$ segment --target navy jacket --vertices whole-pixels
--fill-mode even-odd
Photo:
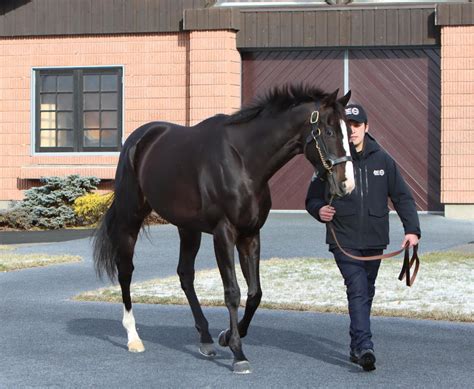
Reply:
[[[366,134],[363,151],[358,153],[352,148],[355,178],[355,189],[351,194],[342,198],[334,199],[332,205],[336,210],[333,220],[333,224],[338,240],[342,247],[356,249],[385,249],[389,243],[389,217],[388,198],[390,198],[404,226],[405,234],[409,233],[416,234],[420,237],[420,228],[415,202],[393,159],[386,153],[370,135]],[[306,201],[306,209],[314,217],[321,222],[318,210],[329,202],[329,185],[317,177],[313,177],[308,190]],[[326,241],[332,249],[336,244],[331,234],[327,230]]]

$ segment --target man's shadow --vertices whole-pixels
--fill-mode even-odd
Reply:
[[[360,372],[361,368],[349,362],[348,354],[337,351],[344,347],[341,343],[323,337],[310,334],[305,334],[286,329],[278,329],[256,325],[249,328],[249,333],[243,342],[248,345],[259,346],[265,346],[279,349],[282,353],[286,352],[295,353],[327,363],[345,368],[352,372]],[[197,350],[198,337],[195,329],[191,326],[184,327],[163,325],[153,326],[147,326],[137,323],[137,330],[146,347],[146,343],[153,343],[169,349],[193,355],[197,358],[204,358]],[[119,320],[85,318],[68,321],[67,330],[70,334],[95,338],[107,342],[123,350],[128,350],[126,332]],[[215,345],[217,350],[217,356],[209,360],[221,367],[232,370],[228,362],[233,356],[229,348],[220,348],[217,342],[218,329],[209,330],[214,336]]]

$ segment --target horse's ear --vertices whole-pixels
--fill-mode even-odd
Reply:
[[[339,103],[343,106],[345,107],[349,101],[351,96],[351,91],[349,90],[346,95],[345,95],[338,100]]]
[[[336,89],[336,90],[325,98],[323,102],[325,106],[332,106],[335,104],[337,97],[337,96],[339,89]]]

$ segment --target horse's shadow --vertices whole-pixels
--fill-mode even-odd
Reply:
[[[249,334],[245,339],[245,344],[256,346],[264,346],[276,348],[285,351],[302,355],[330,364],[345,368],[352,372],[361,372],[360,368],[349,362],[347,353],[337,351],[344,347],[339,343],[321,336],[316,336],[285,329],[279,329],[255,325],[249,329]],[[137,328],[144,343],[153,343],[169,349],[193,355],[197,358],[204,358],[197,350],[198,335],[191,326],[184,327],[163,325],[153,326],[147,326],[137,323]],[[92,337],[107,342],[120,349],[127,350],[127,342],[126,333],[120,321],[116,320],[88,318],[68,321],[67,331],[76,336]],[[219,348],[215,336],[217,356],[209,360],[219,366],[232,370],[232,368],[227,362],[232,359],[232,354],[229,349]],[[218,334],[218,329],[211,329],[211,333]]]

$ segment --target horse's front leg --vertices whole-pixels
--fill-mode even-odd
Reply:
[[[242,345],[238,328],[238,309],[240,301],[240,291],[235,272],[234,253],[234,248],[236,241],[237,234],[235,229],[227,220],[219,223],[213,232],[214,240],[214,247],[219,270],[223,282],[225,303],[228,309],[230,318],[230,333],[227,344],[230,348],[234,355],[233,369],[235,373],[245,374],[251,372],[250,365],[242,350]]]
[[[238,325],[240,337],[242,338],[246,336],[251,321],[260,303],[262,296],[262,292],[260,282],[259,266],[260,256],[260,241],[259,232],[253,236],[239,238],[236,244],[239,255],[240,265],[248,287],[248,293],[244,316]],[[226,345],[230,335],[230,331],[226,331],[220,335],[219,341],[221,345]]]

